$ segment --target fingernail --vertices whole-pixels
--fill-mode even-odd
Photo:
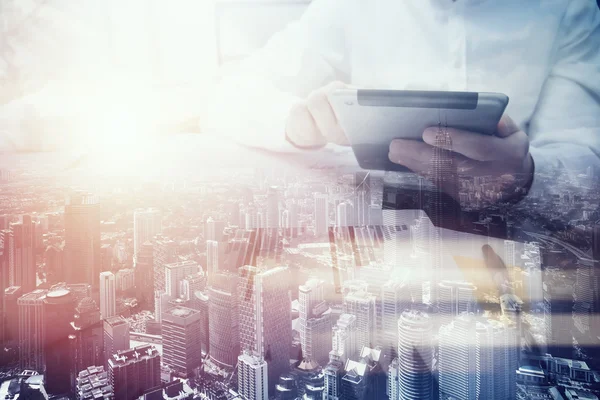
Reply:
[[[423,135],[423,139],[426,143],[430,144],[434,144],[435,140],[436,133],[436,129],[434,128],[428,128],[424,130]]]

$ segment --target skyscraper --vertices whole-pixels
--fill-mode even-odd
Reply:
[[[96,289],[99,283],[97,279],[100,272],[100,226],[99,205],[97,197],[89,194],[78,194],[70,197],[65,207],[65,278],[67,283],[87,283]]]
[[[110,318],[116,314],[116,282],[115,277],[113,273],[108,271],[100,273],[100,307],[101,317],[104,319]]]
[[[190,308],[182,307],[174,307],[164,312],[162,318],[162,340],[163,345],[162,362],[172,368],[179,377],[186,378],[191,378],[194,374],[194,369],[200,367],[202,358],[201,347],[201,313]]]
[[[155,387],[161,384],[160,373],[160,354],[154,346],[150,345],[145,345],[118,352],[110,357],[108,361],[109,377],[109,382],[113,388],[115,400],[133,400],[142,395],[144,391]]]
[[[44,261],[46,273],[46,282],[51,284],[55,284],[59,282],[64,281],[64,245],[55,244],[48,246],[44,252]]]
[[[268,389],[269,384],[268,379],[268,366],[266,361],[259,356],[248,351],[244,351],[238,358],[238,392],[245,400],[269,400]]]
[[[104,337],[103,323],[100,317],[100,311],[94,300],[90,296],[80,300],[75,310],[74,320],[71,324],[74,330],[73,357],[74,371],[81,371],[91,365],[103,365],[105,361],[104,354]]]
[[[300,337],[302,351],[305,359],[312,360],[323,366],[328,362],[328,355],[331,348],[331,330],[332,326],[331,311],[324,299],[323,290],[324,281],[312,278],[308,280],[304,285],[299,286],[299,315]]]
[[[573,290],[573,286],[566,283],[561,278],[556,281],[547,280],[543,285],[544,307],[543,306],[546,342],[548,347],[547,351],[555,356],[564,357],[571,357],[573,353]]]
[[[347,359],[357,357],[360,349],[358,346],[357,323],[357,319],[355,315],[347,314],[341,314],[338,320],[332,329],[332,349],[331,353],[335,354],[344,364]]]
[[[154,253],[152,242],[146,241],[148,242],[143,243],[135,261],[135,276],[136,296],[141,305],[142,308],[150,310],[154,309]]]
[[[346,227],[354,225],[354,208],[351,203],[347,202],[342,202],[337,205],[336,222],[337,227]]]
[[[314,231],[316,236],[323,236],[328,233],[329,221],[329,212],[328,195],[320,193],[315,193],[314,198]]]
[[[515,327],[493,320],[489,320],[477,323],[475,341],[477,348],[478,399],[498,399],[502,398],[511,399],[516,397],[516,371],[519,367],[518,363],[520,348],[518,335]]]
[[[429,399],[432,395],[432,368],[433,358],[432,325],[430,318],[428,315],[419,311],[412,310],[403,312],[401,317],[398,322],[399,339],[398,340],[398,391],[399,397],[393,399],[411,400],[412,399]]]
[[[5,329],[6,320],[5,299],[5,289],[9,287],[9,256],[8,252],[9,248],[8,244],[10,232],[9,230],[0,230],[0,344],[4,344],[7,339],[7,335]]]
[[[22,223],[14,223],[10,224],[11,233],[9,237],[9,273],[11,286],[20,286],[25,294],[34,290],[36,285],[35,240],[35,226],[32,222],[30,216],[24,214]]]
[[[129,325],[123,317],[119,316],[115,316],[106,319],[103,321],[104,331],[103,339],[105,356],[107,360],[114,354],[115,354],[119,351],[123,351],[130,348],[130,340]]]
[[[147,209],[136,209],[134,212],[134,260],[136,259],[141,250],[144,243],[148,241],[152,241],[155,236],[161,232],[162,226],[162,216],[159,210],[154,208],[149,208]]]
[[[240,347],[239,330],[239,310],[238,305],[239,301],[237,293],[237,276],[232,274],[225,274],[221,273],[214,277],[208,290],[209,304],[209,338],[210,336],[209,349],[210,359],[217,365],[223,368],[232,369],[236,365]]]
[[[44,318],[44,310],[43,301],[46,296],[47,290],[37,289],[32,292],[24,294],[17,300],[18,310],[19,338],[19,360],[21,368],[26,368],[38,371],[43,371],[44,365],[44,352],[45,338],[44,326],[46,322]]]
[[[475,292],[477,288],[472,283],[461,281],[450,281],[446,280],[438,283],[438,311],[441,325],[448,323],[463,312],[472,313],[476,312],[476,303]]]
[[[271,187],[267,190],[267,202],[266,225],[266,229],[276,229],[280,227],[279,218],[279,191],[277,187]]]
[[[217,239],[216,230],[216,225],[214,220],[212,217],[208,217],[206,221],[205,228],[205,239],[208,240],[213,240],[213,241]]]
[[[209,276],[218,273],[219,269],[219,243],[214,240],[207,240],[206,243],[207,270]]]
[[[360,171],[355,173],[354,177],[355,179],[355,204],[353,208],[353,212],[355,216],[353,219],[353,223],[358,226],[363,226],[369,224],[370,222],[369,214],[371,202],[371,192],[370,173],[367,171]]]
[[[287,267],[277,267],[267,270],[259,270],[255,267],[245,266],[240,269],[238,292],[240,311],[240,342],[241,350],[248,350],[264,358],[268,365],[269,383],[269,393],[274,394],[275,385],[280,374],[286,372],[289,367],[292,331],[291,324],[291,302],[288,291],[289,272]]]
[[[182,295],[181,283],[186,276],[199,272],[200,268],[199,264],[193,261],[189,260],[164,265],[165,271],[165,293],[173,299],[177,298]]]
[[[437,294],[438,288],[438,283],[444,279],[444,240],[441,228],[457,230],[460,219],[460,210],[458,200],[458,178],[457,167],[452,150],[452,140],[446,128],[442,128],[440,124],[435,140],[435,144],[431,161],[430,179],[434,187],[429,197],[428,211],[429,217],[436,228],[432,232],[431,251],[432,262],[431,299],[432,304],[437,304],[438,298]]]
[[[448,325],[442,326],[439,333],[439,364],[438,369],[440,398],[448,398],[465,400],[477,398],[478,382],[476,344],[474,339],[476,322],[473,314],[465,313],[453,319]]]
[[[351,291],[344,296],[343,305],[344,313],[351,314],[356,316],[357,334],[357,348],[360,349],[363,347],[371,347],[375,338],[375,321],[376,317],[375,306],[375,296],[364,290],[359,290],[355,291]]]
[[[75,299],[74,294],[67,289],[58,288],[60,289],[52,289],[48,292],[43,300],[44,326],[44,348],[45,370],[46,388],[50,393],[57,394],[61,394],[68,393],[71,388],[71,373],[75,373],[73,360],[71,356],[69,335],[73,335],[75,331],[71,325],[73,319],[75,308]]]
[[[154,254],[154,274],[155,290],[165,291],[165,272],[164,265],[177,261],[178,248],[177,244],[172,240],[158,234],[155,240],[153,248]]]

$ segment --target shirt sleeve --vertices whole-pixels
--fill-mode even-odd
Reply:
[[[600,13],[595,1],[571,0],[566,10],[556,38],[555,55],[549,75],[544,85],[535,111],[529,124],[530,150],[535,163],[536,173],[530,192],[534,195],[542,196],[553,193],[556,188],[555,174],[577,175],[590,166],[600,168]]]
[[[348,7],[347,0],[313,0],[301,18],[271,38],[265,47],[244,61],[231,73],[221,79],[217,86],[212,100],[200,122],[203,131],[229,137],[243,145],[277,151],[301,151],[289,143],[285,137],[285,122],[290,109],[297,102],[304,98],[312,91],[331,81],[338,79],[342,80],[350,74],[344,27],[345,14]]]

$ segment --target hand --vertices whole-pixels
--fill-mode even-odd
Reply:
[[[490,176],[497,179],[502,191],[502,199],[508,199],[526,188],[530,183],[533,176],[534,165],[529,150],[529,143],[528,136],[507,116],[503,116],[498,125],[496,135],[492,136],[451,128],[446,128],[452,141],[453,154],[459,177]],[[389,153],[390,161],[405,166],[414,172],[425,176],[429,175],[438,127],[430,127],[425,130],[423,134],[424,143],[412,140],[396,139],[390,144]],[[457,193],[459,188],[454,188],[448,193]]]
[[[300,148],[319,148],[324,146],[328,143],[333,143],[341,145],[347,145],[349,144],[345,134],[339,124],[333,109],[328,99],[328,94],[335,90],[346,88],[346,84],[336,81],[314,91],[303,101],[293,106],[287,119],[286,124],[286,134],[288,141]]]

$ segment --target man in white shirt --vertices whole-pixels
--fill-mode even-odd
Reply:
[[[578,172],[589,165],[600,166],[600,13],[594,0],[402,0],[314,0],[303,17],[272,38],[266,46],[243,63],[239,74],[225,78],[221,83],[207,126],[209,130],[230,134],[246,145],[286,152],[320,148],[331,143],[339,145],[348,144],[327,98],[327,92],[346,84],[364,88],[415,89],[501,92],[509,95],[510,103],[494,137],[450,130],[461,174],[532,176],[534,171],[544,173],[558,166],[568,172]],[[428,170],[435,132],[427,130],[423,133],[424,142],[396,140],[390,144],[389,160],[421,173]],[[532,184],[532,190],[549,190],[540,180],[522,179],[505,186],[506,196]]]

